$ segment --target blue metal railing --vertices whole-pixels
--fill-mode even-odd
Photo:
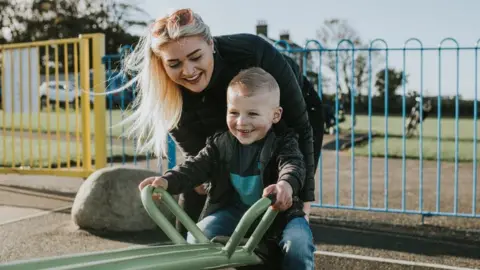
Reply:
[[[291,56],[301,54],[298,60],[304,76],[316,81],[315,87],[325,106],[332,108],[334,133],[324,137],[326,144],[319,159],[316,207],[396,213],[419,214],[423,216],[437,216],[480,217],[478,206],[478,137],[478,51],[480,47],[480,39],[474,47],[462,46],[453,38],[445,38],[435,47],[426,47],[418,38],[410,38],[400,47],[390,47],[384,39],[376,39],[363,46],[346,39],[338,42],[336,47],[328,48],[316,40],[308,40],[303,47],[294,46],[283,40],[272,44],[280,51]],[[122,139],[122,143],[115,146],[115,134],[113,128],[110,132],[110,164],[118,163],[139,165],[139,160],[145,160],[149,169],[150,154],[139,155],[133,142]],[[415,104],[415,97],[408,96],[413,87],[417,93],[419,118],[430,115],[416,126],[417,134],[412,136],[405,127],[411,119],[411,109]],[[120,111],[128,106],[132,100],[124,97],[123,92],[120,97],[119,111],[113,108],[114,99],[109,94],[109,126],[122,119]],[[122,61],[123,52],[132,48],[127,47],[118,55],[105,56],[104,63],[108,74],[115,74],[112,63]],[[175,142],[168,138],[168,169],[176,165]],[[401,81],[396,85],[391,77],[390,69],[401,73]],[[340,110],[349,110],[350,121],[340,121]],[[115,151],[119,146],[122,150],[120,160],[114,161]],[[418,61],[409,61],[409,53],[418,53]],[[432,104],[431,112],[424,110],[424,105]],[[455,54],[454,61],[447,56],[451,53]],[[126,77],[122,76],[120,85],[126,82]],[[461,99],[462,95],[468,95],[470,100]],[[443,46],[449,40],[454,46]],[[464,53],[474,56],[460,58]],[[407,46],[414,41],[418,46]],[[313,69],[309,70],[309,64],[313,64]],[[453,96],[453,103],[447,95]],[[108,85],[116,80],[109,80]],[[376,44],[384,44],[378,48]],[[357,75],[363,70],[363,75]],[[346,143],[348,150],[344,150]]]

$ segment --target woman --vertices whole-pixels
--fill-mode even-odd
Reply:
[[[142,150],[153,150],[157,156],[166,155],[165,145],[168,133],[186,156],[195,156],[205,145],[207,137],[213,135],[217,130],[226,130],[226,91],[228,83],[239,71],[254,66],[260,67],[274,76],[281,88],[281,103],[285,123],[294,128],[299,135],[299,144],[307,165],[307,175],[301,198],[305,203],[304,210],[308,217],[310,210],[310,202],[315,200],[315,188],[314,177],[323,137],[323,119],[321,102],[311,84],[300,74],[299,67],[291,59],[280,54],[271,44],[256,35],[242,34],[212,37],[209,29],[200,16],[189,9],[183,9],[154,22],[124,63],[124,70],[135,77],[125,87],[137,83],[139,87],[138,95],[133,105],[136,109],[126,121],[133,121],[129,133],[135,135]],[[198,220],[206,199],[203,187],[198,187],[192,192],[183,194],[183,207],[193,220]],[[178,223],[181,232],[185,235],[185,229]],[[314,123],[313,130],[310,122]]]

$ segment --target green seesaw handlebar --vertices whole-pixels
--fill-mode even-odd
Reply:
[[[144,188],[141,193],[142,202],[147,212],[155,222],[175,244],[185,244],[186,240],[182,237],[168,220],[159,210],[152,198],[153,193],[158,193],[161,199],[168,208],[179,220],[192,235],[196,238],[199,243],[209,243],[210,241],[201,231],[196,225],[180,207],[168,192],[162,188],[155,188],[149,185]],[[250,227],[261,214],[267,211],[243,248],[246,251],[251,254],[274,220],[278,212],[268,206],[274,203],[276,198],[274,194],[270,194],[269,196],[262,198],[252,205],[242,217],[233,234],[223,249],[230,258]]]
[[[180,207],[178,204],[167,191],[161,188],[155,188],[149,185],[141,190],[141,199],[145,209],[149,215],[153,220],[175,244],[187,244],[186,240],[182,236],[169,221],[159,210],[152,198],[153,193],[158,193],[160,196],[162,201],[168,208],[191,233],[200,243],[208,243],[210,242],[196,225]]]
[[[273,221],[277,214],[270,206],[275,200],[275,196],[271,195],[266,198],[261,198],[243,215],[233,234],[229,239],[225,246],[214,241],[209,241],[196,225],[179,206],[169,193],[162,189],[148,186],[141,191],[141,199],[145,209],[151,217],[176,245],[148,246],[133,247],[122,249],[63,255],[59,256],[23,260],[0,264],[0,270],[25,270],[56,269],[71,270],[76,269],[101,270],[116,269],[114,270],[140,269],[144,270],[151,269],[180,270],[193,268],[200,269],[214,269],[261,264],[262,261],[253,251]],[[185,226],[200,243],[194,244],[188,244],[184,238],[179,234],[157,207],[152,197],[154,192],[159,193],[163,202]],[[262,219],[244,246],[237,247],[252,224],[267,209]]]

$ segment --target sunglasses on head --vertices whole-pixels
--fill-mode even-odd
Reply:
[[[158,20],[153,23],[151,27],[153,36],[157,37],[164,31],[165,27],[170,27],[174,25],[177,25],[181,27],[192,23],[194,19],[192,10],[187,8],[188,9],[182,9],[178,10],[169,16]]]

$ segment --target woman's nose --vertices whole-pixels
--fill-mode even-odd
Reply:
[[[182,71],[184,76],[189,76],[194,75],[195,71],[195,69],[193,65],[189,64],[184,64],[183,69]]]

